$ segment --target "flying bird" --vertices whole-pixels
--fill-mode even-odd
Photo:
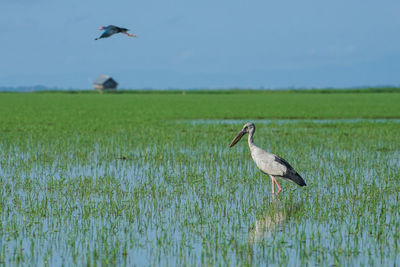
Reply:
[[[248,143],[251,153],[252,158],[255,163],[262,173],[269,175],[272,180],[272,194],[273,200],[275,191],[274,184],[276,184],[278,188],[277,195],[282,191],[282,189],[278,182],[276,178],[277,177],[293,182],[300,186],[307,186],[304,180],[290,164],[284,159],[274,154],[268,152],[256,146],[253,141],[253,137],[255,132],[255,127],[254,123],[246,123],[241,130],[232,141],[229,147],[233,147],[247,132],[249,134],[248,139]]]
[[[106,26],[101,26],[99,30],[104,30],[104,31],[100,37],[94,39],[97,40],[103,38],[107,38],[113,35],[118,33],[122,33],[130,37],[137,37],[135,36],[137,35],[128,33],[129,29],[118,27],[113,25],[110,25]]]

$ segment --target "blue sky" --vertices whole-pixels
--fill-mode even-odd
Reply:
[[[261,88],[314,87],[344,87],[390,85],[400,85],[400,1],[340,0],[332,1],[310,0],[288,0],[278,1],[256,0],[243,1],[207,0],[198,1],[182,0],[170,1],[152,0],[140,1],[68,0],[0,0],[0,7],[0,86],[41,85],[69,88],[91,88],[91,82],[100,74],[111,74],[120,84],[121,88],[221,88],[242,87]],[[135,39],[120,35],[102,40],[94,41],[100,34],[99,27],[111,24],[129,28],[139,37]]]

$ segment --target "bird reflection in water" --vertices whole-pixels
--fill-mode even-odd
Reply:
[[[252,244],[263,241],[268,238],[272,237],[273,233],[280,230],[294,215],[298,211],[300,207],[300,203],[290,204],[290,206],[283,204],[279,201],[271,203],[271,208],[266,213],[259,217],[252,227],[250,228],[249,235],[249,243]]]

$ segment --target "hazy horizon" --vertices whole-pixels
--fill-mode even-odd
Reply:
[[[88,89],[99,74],[111,75],[119,84],[120,88],[186,89],[241,88],[338,88],[388,86],[400,86],[400,15],[400,1],[349,1],[321,2],[316,0],[276,2],[258,0],[245,3],[241,1],[215,1],[189,2],[181,0],[166,2],[158,0],[142,2],[118,1],[84,1],[72,0],[68,2],[44,0],[5,0],[0,3],[0,25],[3,31],[0,37],[1,48],[0,86],[26,86],[41,85],[61,88]],[[94,41],[101,33],[97,28],[110,24],[129,28],[139,37],[134,39],[119,34],[103,40]]]

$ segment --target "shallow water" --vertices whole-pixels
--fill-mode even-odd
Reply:
[[[287,265],[293,266],[312,265],[392,265],[400,262],[399,249],[400,204],[399,200],[400,154],[397,139],[385,124],[397,125],[397,121],[377,122],[375,128],[356,128],[340,127],[328,129],[322,128],[319,121],[312,130],[296,128],[296,132],[307,133],[301,140],[295,135],[286,134],[284,139],[269,133],[267,127],[258,127],[256,141],[271,151],[285,157],[304,177],[308,186],[302,188],[282,180],[283,191],[275,203],[271,199],[271,180],[259,172],[251,159],[246,142],[242,141],[230,151],[227,146],[234,132],[217,136],[203,123],[188,121],[195,128],[186,136],[177,122],[174,142],[168,142],[149,136],[152,145],[146,146],[139,142],[127,147],[129,136],[117,136],[82,145],[77,141],[56,140],[49,145],[35,140],[15,145],[2,144],[0,152],[0,192],[3,197],[0,202],[1,220],[0,259],[3,264],[62,265],[106,264],[117,265]],[[286,120],[279,129],[284,133],[293,131],[292,120]],[[216,123],[217,133],[223,133],[222,124],[243,124],[242,120]],[[356,121],[362,126],[372,121]],[[265,124],[278,122],[266,120]],[[264,125],[259,120],[255,125]]]

